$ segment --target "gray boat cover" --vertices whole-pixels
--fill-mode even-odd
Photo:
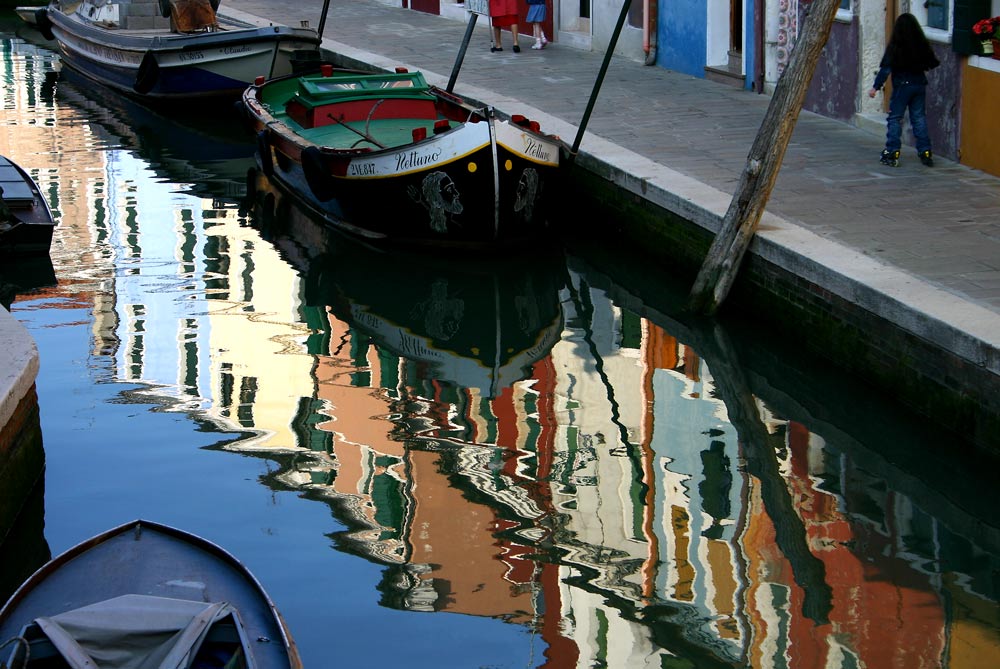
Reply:
[[[227,603],[208,603],[140,595],[125,595],[53,616],[37,618],[35,621],[73,669],[185,669],[189,666],[212,624],[231,615],[238,621],[235,609]]]

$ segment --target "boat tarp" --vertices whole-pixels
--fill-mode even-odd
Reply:
[[[210,603],[140,595],[124,595],[50,617],[42,617],[34,620],[73,669],[169,669],[186,668],[213,624],[229,616],[236,618],[235,609],[226,602]]]

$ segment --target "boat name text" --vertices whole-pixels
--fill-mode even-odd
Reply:
[[[427,151],[419,151],[413,150],[402,153],[396,154],[396,167],[397,171],[401,171],[417,169],[432,164],[440,159],[441,155],[441,149]]]
[[[395,154],[395,172],[403,172],[418,169],[434,163],[440,159],[441,149],[430,151],[411,151]],[[376,161],[356,161],[349,163],[348,176],[359,177],[378,176],[385,173],[384,164],[382,170]]]
[[[545,145],[530,138],[526,138],[526,142],[525,153],[529,156],[545,162],[554,162],[548,146]]]
[[[73,45],[78,49],[89,52],[100,59],[120,64],[137,64],[142,60],[140,56],[84,41],[73,41]]]

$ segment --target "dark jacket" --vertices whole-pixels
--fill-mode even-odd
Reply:
[[[876,90],[880,90],[891,74],[894,87],[910,84],[926,85],[928,81],[925,72],[938,66],[939,62],[932,54],[930,62],[898,65],[894,67],[890,61],[890,55],[887,48],[882,59],[872,87]]]

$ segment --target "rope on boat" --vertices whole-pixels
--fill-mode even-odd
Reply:
[[[24,646],[25,657],[22,666],[26,666],[30,661],[30,645],[26,638],[22,636],[15,636],[0,644],[0,649],[2,649],[8,645],[16,642]],[[8,666],[5,662],[0,661],[0,669],[8,669]],[[12,666],[10,669],[14,669]]]
[[[387,99],[383,98],[375,102],[371,108],[366,119],[365,128],[365,134],[370,137],[370,123],[373,117],[375,112],[380,105]]]
[[[367,132],[359,130],[347,124],[343,119],[343,117],[338,118],[333,116],[334,115],[328,112],[327,117],[333,122],[340,125],[364,138],[366,140],[382,149],[388,148],[385,145],[379,142]]]

